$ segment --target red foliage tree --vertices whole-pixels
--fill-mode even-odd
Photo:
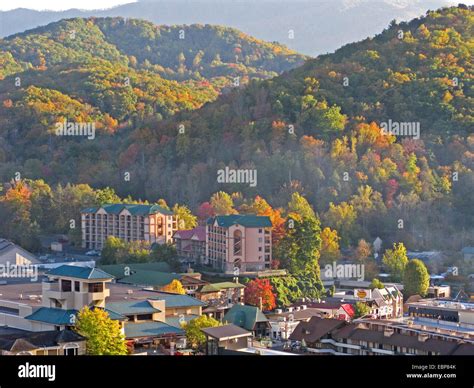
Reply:
[[[245,288],[244,299],[245,303],[251,305],[256,306],[260,306],[260,299],[261,297],[262,310],[273,310],[276,306],[276,298],[273,292],[273,287],[268,279],[256,279],[249,282]]]
[[[206,218],[212,217],[216,214],[215,213],[214,209],[210,203],[208,202],[203,202],[199,207],[197,211],[197,215],[199,219],[199,220],[204,221],[208,219]]]

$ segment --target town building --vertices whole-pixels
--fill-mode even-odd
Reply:
[[[440,299],[416,299],[406,304],[406,308],[408,316],[413,319],[426,325],[435,324],[440,324],[440,323],[446,327],[452,327],[453,329],[464,328],[472,330],[474,334],[474,303],[460,302],[452,300]]]
[[[426,297],[429,298],[450,298],[451,294],[451,287],[448,285],[431,285],[433,286],[429,286],[427,292]]]
[[[195,297],[196,293],[199,288],[210,283],[201,279],[201,274],[196,272],[178,273],[173,273],[169,265],[164,262],[159,262],[155,263],[142,263],[120,264],[105,265],[98,267],[114,276],[116,283],[128,284],[141,287],[152,288],[156,290],[160,290],[169,285],[174,280],[178,280],[182,285],[188,295]]]
[[[181,295],[140,288],[125,284],[113,283],[114,277],[100,269],[63,265],[46,273],[46,280],[40,283],[11,284],[2,286],[0,298],[0,327],[13,328],[31,332],[40,332],[69,330],[75,326],[78,312],[87,305],[90,309],[100,308],[107,312],[111,319],[118,321],[129,345],[137,352],[148,349],[185,347],[185,334],[181,324],[201,315],[204,302],[186,295]]]
[[[240,327],[233,324],[230,324],[221,326],[201,329],[206,337],[206,355],[219,355],[240,354],[236,353],[241,349],[251,347],[252,333]]]
[[[231,274],[236,272],[241,273],[259,271],[271,268],[272,254],[272,224],[270,218],[266,216],[246,215],[227,215],[212,217],[208,219],[206,227],[206,256],[203,264],[224,273]]]
[[[196,228],[189,230],[180,230],[174,233],[173,238],[176,248],[178,256],[181,262],[187,264],[202,264],[206,255],[206,226],[197,226]]]
[[[0,265],[6,266],[7,265],[26,266],[41,263],[36,256],[10,241],[5,239],[0,239]]]
[[[160,244],[172,242],[174,233],[177,229],[177,217],[170,211],[158,205],[130,204],[109,204],[96,207],[90,207],[81,211],[82,248],[101,250],[106,240],[110,236],[118,237],[128,242],[133,241],[142,241],[152,244],[156,243]]]
[[[426,332],[422,330],[417,330],[378,320],[364,320],[350,323],[334,319],[313,317],[309,322],[301,322],[289,338],[303,351],[310,354],[347,355],[469,355],[474,355],[474,342],[467,340],[459,340],[451,337],[444,337],[439,334]]]
[[[221,282],[217,283],[213,283],[205,285],[198,290],[196,294],[196,297],[207,304],[206,308],[203,311],[204,314],[214,317],[216,319],[221,320],[227,311],[236,304],[243,304],[244,300],[244,294],[245,286],[237,282]]]
[[[223,316],[223,324],[233,324],[253,333],[254,336],[258,338],[264,338],[269,336],[271,327],[267,318],[259,308],[254,306],[236,304]]]
[[[403,294],[396,285],[391,285],[381,289],[370,289],[362,288],[343,291],[338,291],[331,297],[324,298],[323,302],[332,304],[335,303],[340,303],[349,304],[353,306],[358,302],[366,304],[369,308],[369,312],[368,315],[374,318],[384,319],[402,317],[403,315]]]
[[[34,332],[10,328],[0,327],[0,355],[63,355],[67,356],[74,355],[82,355],[86,354],[86,338],[70,330],[65,330],[59,331],[55,330],[38,332]]]
[[[269,321],[271,327],[270,332],[270,337],[272,340],[287,341],[292,333],[301,321],[307,322],[314,316],[320,317],[324,315],[320,310],[304,305],[300,305],[296,306],[291,306],[284,310],[282,309],[277,309],[265,314]]]

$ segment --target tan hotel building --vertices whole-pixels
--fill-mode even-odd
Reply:
[[[98,207],[87,208],[81,211],[82,247],[90,249],[102,249],[106,239],[110,236],[118,237],[126,241],[145,241],[151,244],[156,243],[162,244],[172,242],[173,233],[177,230],[177,218],[172,212],[158,205],[126,204],[109,204]]]
[[[204,264],[228,274],[234,273],[234,268],[238,268],[240,272],[247,272],[260,271],[271,268],[272,252],[272,224],[270,218],[266,216],[244,215],[227,215],[208,218],[206,229],[206,255]]]

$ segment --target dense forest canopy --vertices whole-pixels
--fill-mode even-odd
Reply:
[[[371,241],[379,235],[385,242],[404,241],[410,249],[456,249],[473,242],[474,216],[471,194],[474,190],[473,41],[474,9],[462,6],[427,12],[426,16],[407,23],[393,23],[377,37],[342,47],[338,52],[305,61],[303,66],[290,70],[305,58],[279,45],[263,43],[231,29],[210,26],[158,27],[138,20],[104,19],[71,19],[0,40],[0,60],[3,78],[0,82],[0,179],[8,182],[18,171],[24,178],[43,179],[48,183],[87,183],[96,188],[113,187],[119,195],[154,201],[161,197],[172,203],[185,203],[194,211],[216,191],[239,192],[236,198],[264,197],[274,208],[286,206],[295,192],[303,194],[320,216],[323,226],[338,231],[342,246],[355,246],[360,239]],[[94,140],[54,137],[54,123],[64,120],[95,123],[98,133]],[[258,185],[219,184],[215,173],[226,166],[258,171]],[[406,135],[388,132],[393,124],[415,131]]]

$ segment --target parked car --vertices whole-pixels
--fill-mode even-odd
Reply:
[[[84,254],[87,256],[100,256],[100,252],[95,250],[92,250],[87,252]]]

